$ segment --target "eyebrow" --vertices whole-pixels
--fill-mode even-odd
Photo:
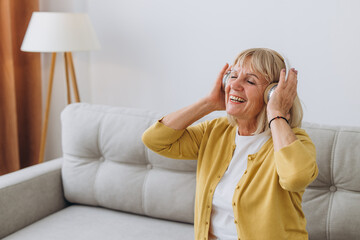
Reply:
[[[258,79],[259,79],[257,75],[252,73],[248,73],[245,75],[248,75],[256,77]]]
[[[246,75],[250,76],[254,76],[255,77],[259,80],[261,80],[259,78],[256,74],[252,73],[246,73]],[[238,71],[237,71],[233,69],[232,71],[238,74]]]

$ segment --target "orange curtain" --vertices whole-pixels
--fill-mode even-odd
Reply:
[[[8,173],[37,163],[39,152],[40,143],[42,106],[41,89],[41,65],[39,53],[28,53],[20,51],[21,44],[33,11],[38,11],[39,7],[38,0],[0,0],[0,175]]]

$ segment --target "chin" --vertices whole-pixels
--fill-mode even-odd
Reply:
[[[227,107],[226,112],[227,114],[233,116],[231,117],[237,118],[235,117],[240,115],[242,114],[238,112],[240,111],[233,111],[236,109],[228,108]]]

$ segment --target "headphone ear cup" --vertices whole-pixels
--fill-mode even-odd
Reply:
[[[273,83],[269,85],[266,89],[264,93],[264,101],[266,105],[270,99],[270,98],[275,90],[278,84],[277,82],[275,83]]]
[[[231,71],[229,71],[223,76],[222,83],[222,90],[225,91],[226,86],[230,75]]]

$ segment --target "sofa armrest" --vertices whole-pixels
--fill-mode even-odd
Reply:
[[[33,166],[8,174],[0,176],[0,238],[8,235],[30,224],[64,208],[68,205],[64,197],[62,183],[61,174],[62,158],[57,159]]]

